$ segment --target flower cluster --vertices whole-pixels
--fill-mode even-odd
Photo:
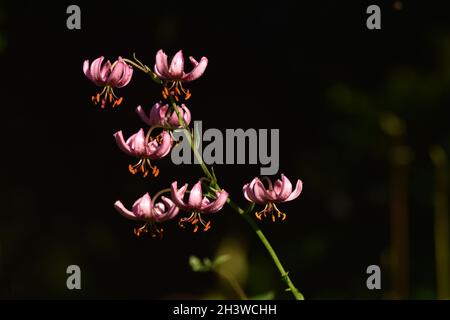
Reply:
[[[190,56],[193,69],[186,73],[184,69],[184,60],[182,51],[177,52],[170,62],[164,51],[158,50],[153,70],[137,60],[133,61],[119,57],[113,64],[109,60],[103,64],[104,57],[97,58],[90,64],[88,60],[84,61],[83,71],[87,78],[103,90],[92,97],[92,101],[104,108],[109,102],[113,108],[121,104],[124,99],[114,94],[114,89],[124,87],[132,80],[133,66],[148,74],[158,83],[163,85],[161,101],[156,102],[148,111],[142,106],[136,106],[136,113],[148,129],[141,128],[126,139],[121,129],[113,135],[119,149],[127,155],[138,159],[137,163],[128,165],[129,171],[133,174],[141,173],[145,178],[151,172],[154,177],[158,177],[159,169],[154,163],[163,159],[170,153],[174,144],[172,131],[179,128],[188,129],[191,122],[191,112],[185,102],[192,96],[185,84],[202,76],[208,64],[208,58],[202,57],[199,62]],[[201,177],[189,191],[187,183],[178,188],[178,181],[173,181],[170,187],[162,190],[152,197],[147,193],[137,200],[130,210],[120,201],[115,202],[114,207],[120,214],[129,219],[144,222],[142,226],[134,229],[134,233],[138,236],[149,232],[152,237],[162,237],[163,232],[160,223],[173,219],[182,211],[189,214],[179,219],[179,227],[191,226],[196,233],[199,229],[207,232],[211,227],[211,221],[206,220],[204,216],[220,211],[229,200],[229,193],[219,187],[215,176],[207,173],[207,177]],[[266,177],[261,180],[257,177],[243,186],[244,197],[252,203],[265,206],[263,210],[254,214],[260,220],[270,215],[273,222],[277,219],[285,220],[286,215],[279,210],[276,204],[293,200],[301,194],[302,183],[299,179],[294,190],[289,179],[282,174],[280,179],[273,183]],[[166,192],[171,196],[163,196]],[[266,186],[261,182],[266,180]]]

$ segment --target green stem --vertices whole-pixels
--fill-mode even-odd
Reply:
[[[229,198],[227,200],[228,205],[241,216],[244,218],[259,238],[271,257],[279,271],[282,279],[289,288],[285,289],[291,292],[296,300],[304,300],[303,296],[295,286],[284,268],[275,251],[266,237],[260,228],[248,214],[253,208],[253,204],[246,212],[236,204]],[[193,151],[194,155],[201,167],[204,173],[212,182],[212,186],[221,189],[218,184],[218,183],[207,167],[193,142],[193,138],[180,113],[177,107],[177,105],[172,95],[169,95],[169,99],[173,108],[177,115],[180,124],[185,131],[186,129],[185,135]],[[163,83],[147,66],[146,70],[128,59],[123,59],[127,62],[132,64],[144,72],[150,75],[155,82],[162,84]],[[158,79],[157,81],[154,77]]]
[[[289,288],[288,290],[292,293],[296,300],[304,300],[303,296],[293,283],[278,257],[275,251],[266,237],[260,228],[255,222],[248,214],[253,208],[253,204],[249,209],[245,211],[237,205],[229,198],[228,198],[227,202],[229,206],[242,216],[248,223],[253,230],[257,235],[270,255],[281,275],[282,279],[287,285]]]

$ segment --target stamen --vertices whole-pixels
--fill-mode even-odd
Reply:
[[[144,233],[147,233],[148,231],[147,226],[148,228],[148,223],[145,223],[142,227],[138,228],[134,228],[134,230],[133,231],[136,236],[139,237]]]
[[[283,222],[286,218],[286,214],[280,211],[274,203],[270,202],[264,207],[264,209],[263,210],[259,212],[255,212],[255,215],[258,220],[262,220],[262,216],[264,216],[264,218],[267,218],[267,214],[270,213],[272,222],[276,222],[276,219],[281,219]]]
[[[201,216],[201,214],[197,212],[193,212],[189,217],[180,219],[179,222],[179,226],[184,229],[185,227],[185,223],[190,223],[190,225],[194,226],[193,232],[196,233],[199,229],[201,224],[203,226],[203,230],[204,232],[208,231],[211,227],[211,221],[205,222]]]

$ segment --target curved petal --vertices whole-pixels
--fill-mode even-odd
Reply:
[[[194,67],[192,71],[184,75],[182,80],[187,82],[195,80],[202,76],[208,64],[208,60],[206,57],[202,57],[199,64],[193,57],[189,57]]]
[[[112,86],[115,87],[116,87],[119,82],[122,78],[124,73],[125,67],[124,65],[125,63],[121,61],[116,61],[116,63],[109,76],[107,80],[107,83]]]
[[[184,60],[182,50],[179,50],[173,58],[169,69],[169,73],[172,79],[181,79],[183,75],[184,65]]]
[[[164,157],[170,152],[172,145],[172,140],[170,134],[166,131],[161,132],[162,138],[162,142],[158,146],[158,141],[157,143],[156,139],[149,143],[149,148],[150,152],[148,153],[148,157],[151,159],[160,159]]]
[[[131,80],[133,72],[133,68],[129,65],[120,57],[118,59],[119,63],[123,64],[123,72],[121,77],[117,82],[114,87],[121,88],[127,85]]]
[[[252,202],[254,201],[250,198],[249,193],[249,183],[248,183],[244,185],[242,189],[244,196],[245,197],[247,201]]]
[[[89,64],[89,60],[85,60],[83,64],[83,71],[87,78],[92,81],[95,85],[100,86],[105,86],[105,82],[100,78],[96,77],[95,78],[92,72],[93,70],[92,66],[93,66],[95,61],[95,68],[99,68],[97,69],[100,70],[100,67],[103,57],[101,57],[94,60],[93,64]]]
[[[114,135],[113,135],[119,148],[124,152],[129,155],[134,156],[134,155],[130,148],[124,140],[122,131],[115,132]]]
[[[162,217],[160,221],[166,221],[172,219],[179,213],[179,209],[172,200],[163,196],[161,198],[167,209]]]
[[[147,156],[147,145],[144,130],[141,128],[138,132],[130,137],[127,141],[127,143],[132,151],[136,156]]]
[[[182,188],[178,189],[176,180],[171,185],[171,198],[176,205],[182,209],[186,211],[190,211],[190,208],[183,200],[184,195],[189,184],[185,184]]]
[[[181,117],[182,117],[185,124],[185,125],[189,125],[191,120],[191,114],[188,108],[183,104],[181,106],[177,106],[177,108],[180,113]],[[178,116],[176,112],[172,112],[171,116],[166,116],[168,124],[173,127],[180,127],[181,125],[179,121]]]
[[[157,53],[156,55],[155,72],[160,78],[166,79],[170,78],[169,68],[168,65],[167,56],[161,48]]]
[[[102,56],[93,61],[90,67],[90,73],[92,81],[96,84],[100,86],[102,86],[106,84],[106,82],[102,79],[101,74],[101,65],[104,59],[104,57]]]
[[[202,199],[203,196],[202,193],[201,181],[198,181],[192,188],[190,192],[189,197],[188,203],[192,208],[197,209],[201,209]]]
[[[295,190],[291,193],[289,197],[283,201],[282,202],[292,201],[293,200],[297,198],[300,194],[302,190],[302,182],[300,179],[298,180],[297,181]]]
[[[248,201],[253,202],[259,204],[264,204],[267,202],[259,198],[257,198],[254,193],[254,187],[256,183],[256,182],[260,181],[259,178],[255,177],[249,184],[244,185],[243,189],[244,195],[244,196]]]
[[[274,191],[275,191],[276,201],[283,201],[287,199],[290,195],[292,192],[292,185],[289,179],[283,174],[281,174],[281,180],[277,180],[275,184]]]
[[[135,110],[138,115],[143,122],[148,125],[151,126],[150,118],[147,116],[143,108],[139,105]]]
[[[166,115],[168,108],[168,104],[164,105],[161,104],[163,103],[158,102],[157,101],[150,111],[150,115],[149,117],[150,121],[150,125],[164,125]]]
[[[89,60],[85,60],[83,63],[83,72],[88,79],[92,80],[91,73],[90,75],[90,70],[89,66],[90,68]]]
[[[159,72],[155,63],[154,68],[154,73],[161,79],[167,79],[167,77],[166,77]]]
[[[269,201],[267,200],[272,200],[266,190],[262,182],[258,179],[255,183],[252,190],[254,195],[255,199],[261,203],[265,203]]]
[[[135,220],[139,220],[139,218],[135,216],[133,212],[125,208],[125,206],[120,202],[122,201],[116,201],[114,204],[114,208],[123,216],[128,219]]]
[[[152,220],[152,211],[153,207],[150,195],[146,193],[133,204],[132,210],[136,217],[143,219],[150,220]]]
[[[217,195],[217,199],[212,202],[203,208],[202,207],[202,212],[207,213],[214,213],[220,210],[221,210],[228,198],[228,193],[224,190],[223,190]]]
[[[109,76],[111,72],[111,62],[108,60],[103,66],[101,69],[100,74],[100,75],[102,82],[106,83]]]
[[[184,112],[183,118],[186,125],[189,125],[191,121],[191,113],[190,111],[185,104],[182,104],[182,109]]]

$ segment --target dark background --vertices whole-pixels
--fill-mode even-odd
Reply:
[[[202,175],[198,166],[173,166],[168,158],[158,163],[162,171],[157,178],[132,176],[126,168],[133,161],[117,149],[112,134],[121,128],[127,137],[143,125],[133,111],[139,103],[148,108],[160,98],[160,88],[136,69],[131,84],[117,92],[126,99],[119,108],[101,110],[89,101],[97,89],[81,72],[84,59],[131,57],[134,51],[145,64],[153,67],[156,51],[162,47],[170,56],[182,48],[185,56],[207,56],[210,64],[202,78],[188,85],[194,96],[188,101],[194,119],[202,120],[204,128],[281,128],[280,171],[292,180],[303,179],[304,191],[298,200],[281,206],[288,215],[286,223],[260,223],[296,284],[308,299],[337,298],[437,298],[433,229],[435,170],[428,151],[433,144],[449,150],[450,22],[446,8],[429,1],[382,1],[382,30],[366,29],[366,7],[373,3],[330,1],[277,1],[247,5],[222,2],[204,4],[146,1],[84,3],[23,1],[1,3],[2,126],[4,147],[2,206],[0,221],[0,298],[234,298],[233,294],[214,274],[192,273],[188,263],[189,255],[213,258],[219,249],[241,257],[237,275],[250,297],[273,290],[276,298],[290,299],[268,254],[243,220],[227,207],[213,218],[213,229],[207,233],[193,234],[179,229],[174,221],[167,224],[163,241],[132,235],[134,223],[121,217],[111,206],[119,198],[128,206],[147,191],[153,194],[175,181],[193,183]],[[388,257],[391,244],[390,206],[396,169],[391,160],[396,147],[406,149],[407,201],[409,220],[408,292],[396,293]],[[239,204],[246,205],[240,188],[259,173],[259,165],[216,165],[215,170],[222,185]],[[369,291],[366,287],[366,267],[374,263],[382,267],[382,290]],[[66,266],[77,263],[82,269],[82,291],[66,289]],[[66,7],[71,4],[81,5],[82,30],[66,29]]]

